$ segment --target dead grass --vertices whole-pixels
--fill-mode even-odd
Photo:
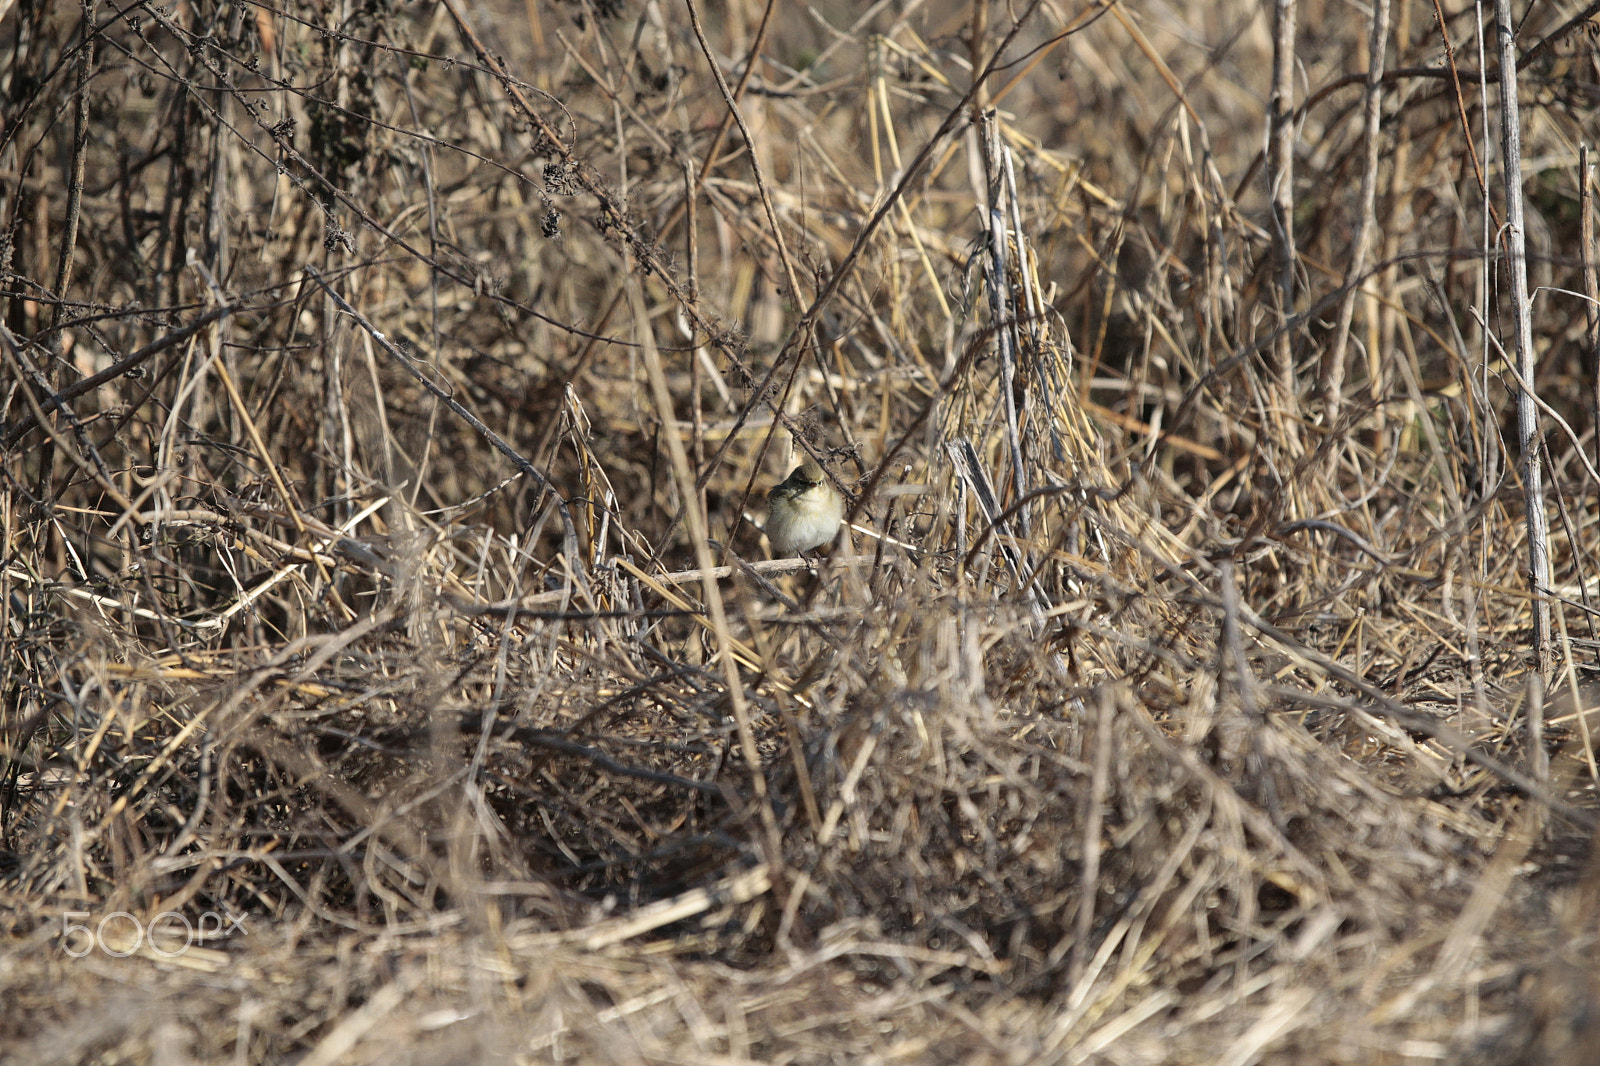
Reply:
[[[1352,1063],[1590,1063],[1600,1058],[1594,714],[1595,358],[1583,329],[1577,154],[1596,88],[1594,41],[1556,19],[1522,28],[1536,297],[1562,668],[1545,691],[1530,664],[1526,539],[1509,420],[1499,262],[1484,274],[1481,123],[1470,9],[1446,19],[1463,85],[1459,109],[1430,8],[1394,12],[1370,244],[1344,343],[1338,313],[1359,221],[1365,26],[1302,11],[1292,247],[1275,242],[1261,155],[1272,32],[1260,7],[894,5],[858,18],[851,5],[704,8],[551,2],[94,8],[22,5],[3,18],[4,339],[0,725],[0,1058],[17,1062]],[[830,459],[862,529],[812,568],[760,561],[761,492],[794,465],[794,447]],[[689,18],[695,10],[726,83],[719,88]]]

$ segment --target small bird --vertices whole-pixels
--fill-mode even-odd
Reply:
[[[840,493],[815,461],[808,459],[769,493],[769,514],[766,525],[766,532],[776,555],[787,556],[805,552],[828,543],[836,537],[844,516],[844,502]]]

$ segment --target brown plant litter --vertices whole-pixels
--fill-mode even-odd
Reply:
[[[1497,137],[1470,6],[1392,5],[1368,151],[1368,9],[1300,8],[1288,107],[1271,123],[1272,5],[669,4],[578,1],[194,3],[0,4],[0,442],[0,1062],[71,1063],[1449,1064],[1586,1066],[1600,1060],[1596,337],[1585,315],[1584,171],[1597,81],[1593,23],[1535,6],[1519,24],[1526,210],[1553,588],[1533,590],[1514,437]],[[850,498],[850,534],[814,561],[765,558],[761,501],[803,454],[820,459]],[[1543,678],[1531,637],[1536,593],[1554,612],[1556,670]]]

